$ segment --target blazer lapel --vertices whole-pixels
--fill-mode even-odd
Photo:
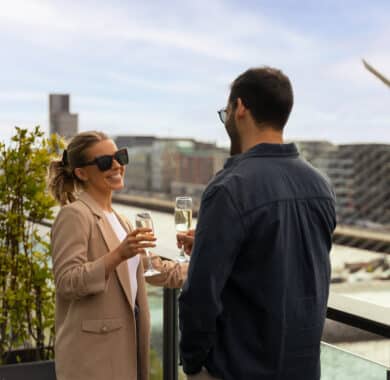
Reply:
[[[105,242],[109,251],[112,251],[117,248],[120,243],[116,235],[108,221],[105,217],[98,220],[98,226]],[[131,294],[131,286],[129,276],[128,266],[127,261],[123,261],[122,263],[117,266],[115,270],[122,288],[131,307],[133,308],[133,303]]]
[[[122,285],[122,287],[124,283],[128,282],[128,289],[131,289],[130,281],[129,276],[127,261],[121,264],[121,265],[117,267],[117,273]],[[127,233],[131,232],[133,229],[128,219],[123,217],[114,210],[113,211],[114,213],[123,227]],[[135,299],[129,304],[133,307],[133,301],[135,304]],[[129,300],[132,300],[131,296],[130,296]],[[138,270],[137,272],[137,278],[138,276]],[[124,265],[122,267],[122,264],[126,264]],[[138,282],[137,280],[138,284],[139,286],[139,280]],[[141,264],[141,259],[140,262]],[[131,295],[131,291],[130,294]]]
[[[114,230],[101,209],[93,199],[85,192],[80,194],[78,198],[86,204],[97,217],[97,224],[103,238],[105,242],[109,252],[110,252],[117,248],[120,243],[118,238]],[[128,266],[127,261],[123,261],[116,269],[116,273],[122,288],[129,303],[133,310],[133,302],[131,294],[131,286],[129,276]],[[129,228],[125,225],[122,218],[118,218],[124,229],[128,232]]]
[[[133,231],[133,228],[129,220],[116,212],[117,211],[113,210],[114,213],[118,219],[122,226],[128,233]]]

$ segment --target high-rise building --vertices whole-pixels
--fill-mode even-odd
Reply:
[[[69,112],[70,95],[66,94],[49,94],[49,114],[50,130],[50,134],[57,134],[65,138],[65,139],[69,139],[78,133],[78,114],[73,114]]]
[[[352,201],[350,205],[354,210],[347,215],[340,214],[344,219],[353,218],[352,221],[368,225],[372,222],[390,226],[390,145],[382,144],[350,144],[348,145],[340,145],[335,158],[339,171],[338,180],[343,183],[343,189]],[[333,174],[329,172],[330,177]]]
[[[328,176],[334,187],[336,195],[336,207],[339,223],[371,226],[376,223],[390,227],[390,144],[355,144],[335,145],[325,142],[297,142],[300,150],[304,157],[322,172]]]

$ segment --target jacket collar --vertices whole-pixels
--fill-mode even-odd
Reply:
[[[98,204],[87,192],[83,191],[78,196],[78,200],[82,201],[92,212],[94,214],[100,218],[104,217],[104,212]],[[128,232],[132,231],[132,227],[131,224],[126,220],[128,219],[124,218],[114,210],[113,211],[114,213],[118,219],[123,228]]]
[[[295,157],[299,156],[298,149],[294,143],[282,144],[277,144],[261,143],[256,145],[247,151],[241,154],[236,155],[229,158],[226,162],[224,168],[227,168],[247,158],[256,157]]]
[[[80,193],[77,198],[85,204],[87,205],[87,206],[91,211],[94,214],[100,218],[102,218],[104,214],[103,215],[103,211],[96,201],[85,191],[84,191]]]

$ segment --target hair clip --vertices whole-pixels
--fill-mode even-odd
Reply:
[[[67,151],[68,150],[64,149],[62,157],[62,160],[61,161],[63,166],[67,166],[69,162],[68,161],[68,156]]]

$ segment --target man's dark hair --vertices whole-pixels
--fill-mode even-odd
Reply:
[[[252,68],[246,71],[236,78],[232,84],[229,100],[233,107],[236,107],[236,102],[239,97],[245,106],[250,110],[253,117],[257,123],[265,122],[270,124],[274,129],[281,130],[283,129],[287,121],[293,105],[293,93],[291,84],[289,78],[279,70],[269,67],[263,67],[259,68]]]

